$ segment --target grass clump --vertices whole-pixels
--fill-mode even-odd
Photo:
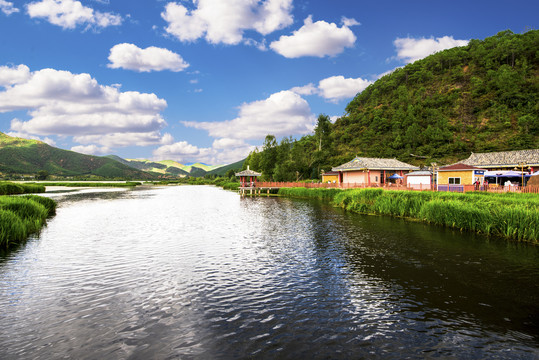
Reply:
[[[55,213],[56,203],[51,199],[41,197],[34,195],[28,195],[26,196],[0,196],[0,248],[6,249],[16,244],[20,244],[30,235],[40,230],[45,223],[47,218]]]

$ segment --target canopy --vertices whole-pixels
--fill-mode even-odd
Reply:
[[[520,172],[512,171],[508,171],[502,175],[499,175],[499,177],[521,177],[522,175],[522,173]]]
[[[529,177],[533,176],[537,176],[539,175],[539,171],[538,171],[534,172],[535,173],[525,175],[525,177],[529,178]]]
[[[392,175],[387,178],[389,179],[403,179],[403,177],[395,173],[395,174]]]

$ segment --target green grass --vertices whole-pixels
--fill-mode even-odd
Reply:
[[[41,193],[45,192],[45,186],[37,184],[20,184],[8,182],[0,182],[0,195],[11,195],[20,194],[37,193]]]
[[[429,192],[395,191],[375,189],[360,189],[340,192],[333,199],[333,204],[357,213],[387,215],[412,218],[439,225],[490,235],[501,236],[510,239],[535,243],[539,243],[539,196],[532,194],[515,194],[469,193],[461,194],[445,192]]]
[[[40,230],[45,223],[47,218],[55,213],[56,203],[51,199],[41,197],[34,195],[28,195],[24,196],[0,196],[0,248],[7,249],[23,242],[30,235]]]
[[[121,183],[103,182],[42,182],[36,185],[49,186],[55,186],[78,187],[132,187],[137,186],[142,184],[139,182],[125,182]]]

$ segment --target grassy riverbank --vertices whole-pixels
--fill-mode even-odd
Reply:
[[[463,193],[403,191],[395,191],[379,189],[360,189],[348,190],[295,188],[293,189],[281,189],[278,193],[287,196],[306,197],[330,200],[335,205],[356,213],[387,215],[417,219],[429,223],[490,235],[500,236],[510,239],[535,243],[539,243],[539,196],[534,194],[508,193],[504,194],[486,193],[477,192],[473,193]]]
[[[41,182],[39,183],[34,183],[18,184],[20,185],[24,185],[28,186],[35,185],[46,187],[47,186],[55,186],[78,187],[132,187],[136,186],[141,185],[141,182]]]
[[[42,197],[35,195],[26,195],[24,196],[0,196],[0,249],[6,249],[15,246],[26,240],[28,236],[40,230],[48,217],[55,214],[56,206],[56,202],[49,198]]]
[[[0,182],[0,195],[14,195],[18,194],[41,193],[45,193],[45,186],[38,184],[21,184],[9,182]]]

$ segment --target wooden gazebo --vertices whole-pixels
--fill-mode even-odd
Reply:
[[[257,178],[262,174],[249,169],[249,165],[246,170],[240,172],[235,174],[235,176],[240,178],[240,186],[243,188],[252,188],[256,187]]]

